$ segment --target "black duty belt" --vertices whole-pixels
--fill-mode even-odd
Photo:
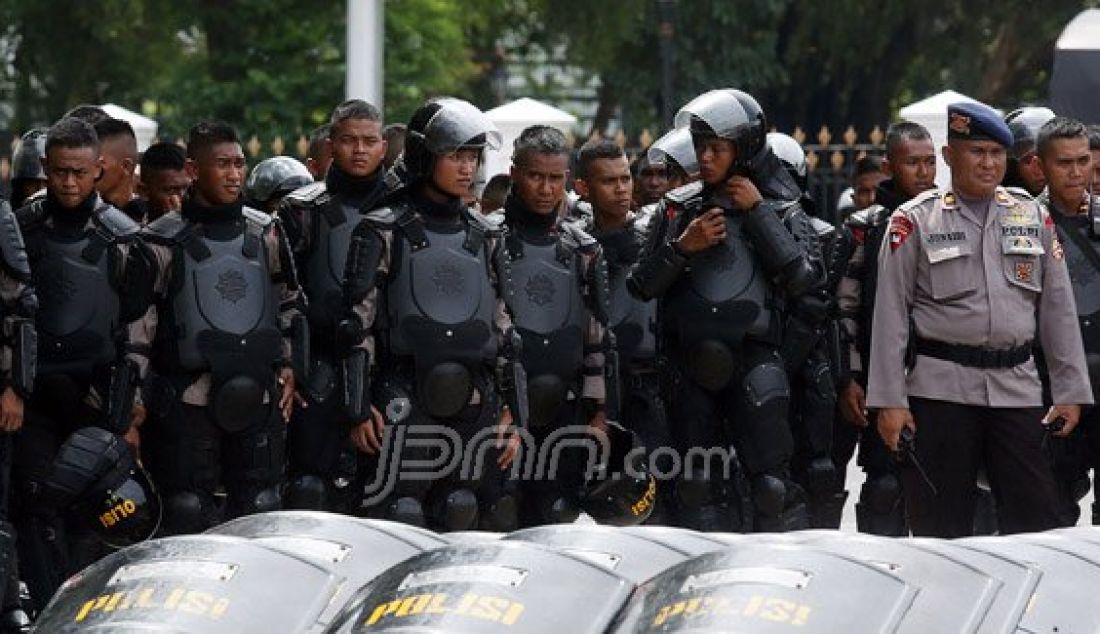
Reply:
[[[1032,341],[1016,347],[1007,349],[996,349],[937,341],[923,338],[918,336],[915,343],[915,348],[918,355],[930,357],[953,362],[963,366],[983,369],[1010,368],[1017,366],[1027,361],[1032,357],[1033,347]]]

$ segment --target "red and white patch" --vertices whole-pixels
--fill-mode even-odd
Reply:
[[[1064,259],[1064,253],[1063,248],[1059,239],[1057,236],[1052,236],[1052,247],[1051,254],[1054,259],[1060,261]]]
[[[902,245],[912,231],[913,227],[911,222],[905,215],[897,215],[892,218],[889,228],[889,244],[892,252]]]
[[[1025,283],[1030,283],[1033,281],[1034,271],[1034,263],[1030,261],[1024,261],[1015,263],[1015,280]]]
[[[851,229],[853,239],[856,244],[860,245],[864,244],[866,237],[866,229],[861,227],[856,227]]]

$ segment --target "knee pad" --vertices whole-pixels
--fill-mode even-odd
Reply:
[[[301,510],[326,510],[326,487],[324,482],[320,477],[313,475],[302,475],[291,481],[287,488],[287,508]]]
[[[165,504],[164,531],[165,535],[190,534],[200,532],[208,527],[207,509],[200,496],[192,492],[179,492],[169,497]]]
[[[400,497],[390,503],[385,512],[385,519],[411,525],[421,527],[425,527],[426,523],[423,507],[419,500],[409,497]]]
[[[480,515],[479,529],[494,532],[512,532],[518,528],[518,504],[516,498],[511,495],[504,495],[496,500],[483,506]]]
[[[577,520],[580,514],[580,510],[575,502],[563,497],[558,497],[553,499],[544,500],[540,507],[542,511],[542,516],[546,523],[554,524],[571,523]]]
[[[753,367],[746,375],[743,380],[742,385],[750,409],[757,410],[779,406],[785,408],[789,397],[789,386],[785,370],[779,364],[768,362]]]
[[[678,503],[681,508],[690,510],[700,508],[711,503],[715,496],[712,483],[707,475],[701,472],[694,471],[689,474],[691,478],[681,478],[675,482],[675,492]]]
[[[252,513],[262,513],[276,511],[282,509],[282,497],[278,487],[269,487],[256,494],[252,500],[248,510]]]
[[[474,493],[468,489],[455,489],[438,501],[434,516],[436,521],[447,531],[462,531],[472,529],[476,524],[478,513],[477,499]]]
[[[816,458],[811,461],[806,470],[806,484],[811,495],[815,498],[833,494],[836,488],[836,468],[831,458]]]

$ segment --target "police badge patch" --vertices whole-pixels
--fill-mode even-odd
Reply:
[[[1023,283],[1032,283],[1034,274],[1034,263],[1030,261],[1023,261],[1019,262],[1016,262],[1014,268],[1014,276],[1016,281]]]
[[[903,215],[895,215],[891,220],[889,228],[889,244],[892,252],[901,246],[908,236],[912,231],[912,223],[909,218]]]

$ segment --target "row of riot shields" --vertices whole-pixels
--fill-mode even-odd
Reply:
[[[577,524],[538,527],[504,535],[481,533],[438,534],[408,525],[314,512],[287,511],[243,517],[198,535],[160,539],[135,545],[106,557],[68,580],[36,622],[37,632],[305,633],[478,634],[493,632],[572,634],[681,633],[972,633],[1100,633],[1100,604],[1092,596],[1100,584],[1100,529],[1085,528],[1010,537],[955,540],[893,539],[825,531],[746,535],[703,533],[660,527],[617,528]]]

